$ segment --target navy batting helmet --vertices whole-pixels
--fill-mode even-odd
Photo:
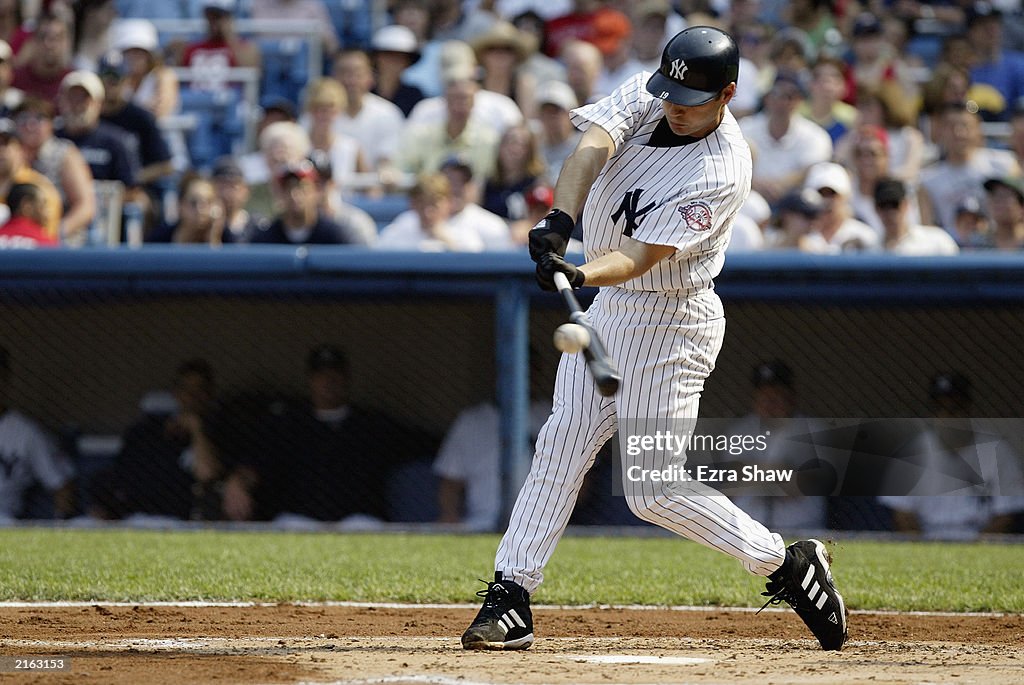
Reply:
[[[694,106],[708,103],[728,84],[737,80],[739,68],[739,50],[733,38],[719,29],[708,26],[694,26],[683,30],[670,40],[663,51],[660,68],[647,82],[647,90],[656,97],[682,106]]]

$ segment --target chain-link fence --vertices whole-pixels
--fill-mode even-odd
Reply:
[[[534,295],[528,272],[513,257],[497,266],[485,256],[468,277],[464,266],[447,272],[425,257],[408,257],[407,267],[378,273],[358,267],[284,275],[241,260],[210,267],[205,252],[178,251],[149,277],[143,270],[88,268],[89,255],[68,256],[75,266],[40,264],[5,278],[0,299],[0,344],[8,354],[2,402],[55,436],[74,468],[73,501],[52,497],[67,481],[62,470],[15,454],[21,433],[0,423],[4,475],[0,479],[0,516],[77,515],[111,519],[153,514],[174,519],[312,521],[341,521],[352,529],[382,521],[463,522],[473,529],[498,529],[510,503],[502,494],[499,396],[505,386],[497,371],[504,342],[498,339],[495,294],[515,288],[529,293],[531,437],[548,410],[558,356],[550,334],[566,318],[556,297]],[[924,417],[934,410],[930,386],[936,373],[955,372],[970,380],[974,415],[1019,418],[1024,369],[1016,352],[1024,325],[1024,306],[1010,298],[979,295],[979,302],[934,297],[911,305],[870,294],[872,283],[864,281],[861,298],[806,297],[814,281],[761,302],[746,291],[732,297],[726,276],[723,292],[729,322],[725,345],[703,395],[701,416],[732,420],[755,412],[754,369],[769,359],[788,365],[794,410],[812,417]],[[573,521],[582,524],[635,524],[622,497],[613,497],[611,449],[603,452],[584,489]],[[880,530],[892,526],[889,510],[870,497],[833,497],[823,501],[829,527]],[[201,266],[182,275],[178,260]],[[942,288],[955,287],[960,277],[951,273]],[[293,250],[272,253],[293,261]],[[521,479],[524,465],[510,471]],[[778,282],[766,271],[763,283]]]

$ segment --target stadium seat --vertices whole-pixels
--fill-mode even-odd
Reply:
[[[325,0],[329,12],[336,32],[343,48],[359,48],[364,49],[369,47],[374,27],[373,17],[374,9],[374,0]]]
[[[234,88],[213,91],[194,88],[182,88],[180,94],[182,113],[192,113],[196,118],[196,125],[187,138],[187,144],[193,167],[206,168],[218,157],[236,152],[236,146],[243,140],[245,129],[246,105],[239,91]]]
[[[183,0],[116,0],[117,14],[119,18],[170,19],[183,19],[189,16]]]
[[[260,86],[261,99],[265,100],[283,98],[293,103],[298,103],[303,89],[310,79],[309,50],[308,40],[300,37],[285,37],[281,38],[265,38],[258,41],[262,59],[262,74]]]

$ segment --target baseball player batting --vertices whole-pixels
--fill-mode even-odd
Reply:
[[[681,31],[666,45],[658,72],[637,74],[599,102],[572,110],[572,122],[585,132],[557,179],[553,210],[529,233],[530,252],[541,288],[554,291],[553,274],[563,272],[573,287],[601,286],[588,314],[622,373],[622,386],[612,398],[600,396],[580,354],[563,354],[557,373],[553,411],[539,434],[531,471],[519,494],[495,559],[495,580],[482,592],[483,606],[461,639],[466,649],[525,649],[534,642],[530,596],[542,582],[543,570],[567,524],[582,483],[600,448],[624,421],[641,417],[669,422],[696,418],[701,391],[723,343],[725,314],[712,282],[722,267],[734,217],[751,190],[751,153],[728,106],[736,91],[739,53],[733,38],[716,28],[697,26]],[[735,557],[748,571],[767,577],[767,603],[788,602],[825,649],[841,650],[847,635],[846,608],[833,582],[828,555],[822,542],[806,539],[789,545],[723,496],[705,487],[626,493],[633,514],[697,542]],[[562,259],[583,200],[583,222],[586,263],[578,267]],[[623,450],[623,470],[632,464]]]

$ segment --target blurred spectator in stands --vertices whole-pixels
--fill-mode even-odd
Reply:
[[[20,104],[24,97],[24,92],[11,86],[14,75],[14,69],[13,62],[14,56],[9,44],[0,38],[0,116],[8,116]]]
[[[579,40],[573,40],[566,43],[561,52],[560,59],[565,66],[567,82],[573,90],[577,100],[581,105],[595,102],[609,93],[601,91],[598,85],[603,63],[601,54],[599,49],[591,43]]]
[[[126,65],[119,54],[115,54],[101,60],[99,71],[104,89],[100,120],[129,134],[120,138],[137,168],[135,181],[149,193],[150,200],[159,206],[163,189],[160,182],[169,182],[174,171],[171,152],[153,114],[128,100],[128,94],[122,72]]]
[[[838,59],[822,56],[816,62],[811,72],[808,91],[808,97],[799,110],[801,114],[827,131],[834,145],[852,127],[857,117],[857,110],[852,106],[842,101],[846,87],[843,75],[844,63]]]
[[[321,0],[250,0],[249,9],[249,18],[256,20],[311,20],[317,22],[321,42],[322,54],[332,55],[338,51],[340,44],[332,19],[325,3]],[[295,36],[284,32],[277,34],[261,34],[268,38],[274,36],[278,37]]]
[[[156,28],[150,21],[143,19],[123,19],[114,26],[112,49],[121,54],[124,64],[123,72],[125,95],[131,102],[149,112],[158,120],[179,111],[179,81],[172,68],[164,65]]]
[[[374,35],[371,43],[375,85],[372,92],[394,104],[407,116],[416,104],[424,98],[423,92],[416,86],[403,82],[403,73],[421,58],[416,37],[408,27],[397,25],[390,25],[379,29]]]
[[[983,184],[986,192],[988,211],[992,222],[991,242],[989,246],[996,249],[1018,251],[1024,248],[1024,179],[1016,175],[987,178]]]
[[[962,249],[967,250],[971,249],[988,248],[992,246],[991,225],[982,203],[977,197],[967,196],[957,204],[955,215],[955,232],[953,236]]]
[[[884,231],[882,223],[876,210],[875,201],[875,186],[882,177],[900,177],[891,173],[888,153],[889,137],[885,129],[875,125],[861,124],[844,139],[841,159],[850,171],[853,184],[851,203],[855,217],[871,226],[880,236]],[[909,181],[906,186],[909,206],[909,221],[915,224],[920,223],[920,216],[913,187]]]
[[[125,135],[120,129],[102,122],[100,117],[105,95],[105,89],[99,76],[91,72],[79,70],[70,73],[62,80],[58,102],[58,109],[62,126],[56,131],[57,135],[70,141],[78,148],[89,167],[94,180],[116,180],[122,182],[127,190],[136,186],[138,166],[130,154],[124,141]]]
[[[777,75],[771,90],[765,95],[763,111],[740,120],[740,126],[754,153],[753,186],[771,205],[800,185],[808,168],[814,164],[831,159],[833,149],[829,134],[821,127],[799,114],[798,109],[807,92],[804,76],[782,72]]]
[[[32,23],[28,22],[23,14],[22,2],[18,0],[0,0],[0,39],[8,44],[14,55],[18,55],[24,45],[30,39],[35,23],[36,17],[32,17]]]
[[[573,9],[569,13],[548,20],[545,27],[547,40],[544,47],[545,53],[554,58],[564,59],[563,50],[571,40],[582,40],[593,44],[597,43],[599,35],[611,29],[618,21],[619,12],[607,6],[607,3],[600,0],[573,0]]]
[[[524,249],[528,246],[528,233],[551,210],[553,203],[553,187],[545,185],[539,185],[532,188],[526,193],[525,198],[527,213],[523,219],[512,221],[508,226],[513,248]],[[583,251],[581,246],[571,244],[567,251]]]
[[[1008,144],[1010,149],[1014,154],[1019,165],[1024,169],[1024,100],[1016,103],[1010,120],[1011,128]]]
[[[330,159],[335,181],[343,188],[350,187],[356,174],[370,172],[370,168],[360,147],[360,143],[354,138],[337,132],[335,123],[345,110],[346,102],[345,90],[335,79],[323,77],[309,84],[306,91],[306,124],[313,150],[319,150],[328,154]]]
[[[939,227],[922,225],[911,220],[910,216],[911,206],[906,185],[903,181],[895,178],[880,178],[875,186],[874,197],[876,209],[884,230],[882,246],[886,252],[908,256],[918,256],[955,255],[959,253],[959,248],[949,233]]]
[[[433,33],[431,6],[419,0],[392,0],[391,5],[391,14],[396,25],[409,29],[416,38],[420,54],[419,60],[405,71],[403,78],[408,83],[420,89],[426,98],[441,95],[442,87],[439,74],[442,69],[440,58],[440,52],[443,41],[436,38]]]
[[[78,148],[71,141],[54,136],[52,103],[33,97],[29,97],[16,109],[14,118],[25,161],[42,174],[54,185],[61,197],[63,210],[59,233],[61,242],[72,247],[84,244],[87,229],[96,214],[96,198],[94,193],[92,172]]]
[[[474,51],[469,45],[460,41],[448,41],[442,45],[440,56],[442,67],[441,75],[445,94],[450,80],[471,80],[476,86],[470,117],[476,127],[486,127],[492,129],[499,137],[508,127],[523,123],[523,114],[516,102],[504,94],[480,88],[478,79],[480,70]],[[446,100],[444,96],[428,98],[418,103],[408,117],[407,128],[423,124],[437,124],[443,122],[447,115],[447,105]]]
[[[269,125],[259,135],[260,154],[258,161],[250,159],[250,164],[243,168],[250,186],[251,196],[246,208],[253,214],[264,216],[273,216],[285,199],[280,188],[275,181],[280,171],[288,166],[297,164],[307,157],[312,148],[308,135],[302,127],[292,121],[280,121]]]
[[[442,161],[453,154],[464,154],[473,164],[475,176],[485,178],[493,171],[499,134],[493,127],[485,125],[476,117],[471,116],[480,89],[473,77],[473,68],[468,65],[454,65],[444,72],[445,90],[444,101],[446,117],[441,121],[418,124],[411,121],[403,132],[397,162],[398,167],[403,171],[417,175],[438,170]],[[425,106],[428,100],[420,103],[419,107]],[[416,116],[415,110],[411,118]]]
[[[74,69],[97,71],[101,59],[112,47],[112,26],[117,18],[117,9],[114,0],[79,0],[72,4],[74,23],[72,29],[73,44],[72,49],[72,65]]]
[[[443,162],[440,170],[448,180],[451,192],[451,214],[449,221],[456,233],[478,233],[483,241],[485,250],[507,250],[512,248],[509,226],[504,219],[479,205],[481,194],[480,184],[473,174],[471,164],[464,157],[452,156]]]
[[[502,135],[498,146],[494,173],[485,180],[482,205],[485,209],[507,220],[522,219],[526,213],[524,195],[527,190],[545,179],[546,169],[539,149],[538,136],[526,124],[510,128]]]
[[[810,251],[827,253],[851,251],[861,251],[876,248],[880,243],[879,235],[868,225],[854,218],[850,200],[852,193],[852,185],[848,172],[840,165],[830,162],[823,162],[814,165],[808,171],[804,187],[816,191],[821,195],[823,203],[821,215],[816,223],[817,233],[811,235],[809,241],[802,248]]]
[[[1001,10],[988,0],[975,0],[967,9],[967,38],[974,50],[975,60],[971,73],[971,81],[978,84],[988,84],[997,90],[1002,97],[1003,107],[993,112],[996,118],[1006,121],[1014,103],[1024,96],[1024,53],[1006,49],[1003,34],[1003,19]]]
[[[784,361],[776,359],[757,364],[750,373],[753,389],[749,413],[728,428],[731,436],[766,436],[767,449],[762,451],[750,450],[740,457],[722,456],[723,461],[735,461],[764,468],[786,468],[801,469],[817,458],[815,444],[802,438],[821,429],[817,421],[806,416],[800,410],[793,371]],[[769,486],[757,487],[758,494],[735,496],[734,501],[753,516],[778,530],[821,529],[826,528],[826,499],[820,496],[806,496],[799,491],[789,490],[788,484],[772,494],[759,494],[768,491]]]
[[[479,252],[485,249],[484,241],[474,226],[456,226],[450,222],[452,211],[452,196],[451,187],[445,175],[440,173],[420,175],[416,184],[409,192],[410,209],[398,215],[392,223],[382,229],[376,246],[381,249],[404,250],[415,250],[427,252],[451,251],[456,252]]]
[[[308,160],[313,166],[317,174],[317,181],[321,213],[331,219],[341,227],[344,233],[359,236],[358,244],[371,245],[376,242],[378,235],[376,222],[369,214],[360,208],[345,201],[342,188],[339,187],[334,175],[330,156],[321,150],[311,150]]]
[[[47,207],[47,198],[38,186],[23,183],[14,185],[6,194],[5,202],[9,212],[9,217],[0,227],[0,249],[33,249],[39,247],[57,247],[60,241],[50,235],[43,224]]]
[[[48,238],[60,242],[60,223],[62,216],[61,198],[59,192],[47,178],[27,165],[16,125],[9,119],[0,119],[0,202],[7,202],[6,198],[12,187],[18,184],[31,184],[38,189],[45,201],[42,224]]]
[[[793,191],[785,195],[776,205],[774,223],[764,230],[764,249],[773,250],[789,250],[816,251],[817,235],[818,224],[824,209],[824,203],[821,196],[816,190],[805,188]]]
[[[276,181],[282,197],[283,211],[265,229],[254,232],[252,243],[271,243],[293,245],[335,244],[366,244],[365,236],[348,227],[341,226],[321,211],[321,189],[317,172],[308,160],[304,159],[297,163],[288,165],[279,171]]]
[[[72,463],[60,450],[55,439],[34,420],[14,407],[11,386],[13,372],[10,355],[4,347],[0,346],[0,521],[7,522],[24,514],[25,496],[34,485],[41,485],[52,497],[52,505],[56,517],[67,518],[74,513],[74,499],[73,480],[75,473]]]
[[[295,105],[282,97],[275,97],[263,103],[260,116],[256,126],[257,150],[238,156],[237,160],[244,173],[247,183],[254,184],[267,183],[270,177],[270,172],[262,149],[263,133],[270,125],[280,122],[289,122],[294,124],[298,118]],[[308,137],[306,135],[306,141],[309,146]],[[305,131],[301,129],[303,136]]]
[[[817,52],[806,33],[800,29],[788,26],[776,32],[771,39],[768,52],[770,64],[762,70],[766,79],[764,93],[770,89],[778,73],[801,74],[808,72],[817,59]]]
[[[922,222],[941,226],[952,234],[954,227],[954,209],[963,198],[969,195],[980,195],[984,179],[1019,174],[1019,168],[1012,154],[1005,150],[997,150],[984,147],[980,120],[977,114],[961,104],[946,107],[939,121],[940,146],[943,152],[942,160],[922,169],[918,198]]]
[[[597,92],[610,93],[625,81],[643,69],[643,65],[632,56],[633,31],[631,21],[627,15],[617,11],[610,11],[602,14],[596,22],[596,33],[592,41],[602,53],[602,69],[596,85]]]
[[[850,68],[847,75],[847,102],[855,102],[857,90],[863,86],[877,87],[884,82],[891,81],[899,85],[904,93],[916,93],[916,85],[912,73],[904,60],[885,34],[883,24],[875,14],[864,11],[855,18],[852,29]]]
[[[728,253],[749,252],[759,251],[765,249],[765,238],[764,231],[768,228],[771,217],[771,209],[766,200],[757,191],[751,191],[747,198],[741,206],[735,218],[731,237],[727,247]]]
[[[250,191],[241,168],[232,157],[222,157],[215,162],[211,171],[211,179],[217,196],[224,210],[224,223],[221,241],[226,244],[242,244],[251,242],[253,234],[268,222],[264,217],[251,215],[245,208],[250,196]]]
[[[856,106],[858,124],[881,128],[885,131],[887,155],[887,174],[904,180],[915,185],[925,156],[925,142],[921,131],[916,127],[917,111],[914,100],[894,82],[883,82],[876,87],[864,85],[858,89]],[[853,162],[850,148],[855,140],[850,136],[845,136],[835,145],[835,160],[850,166]]]
[[[568,112],[578,106],[574,93],[567,84],[557,81],[548,81],[540,85],[537,92],[538,115],[537,119],[540,125],[539,136],[540,151],[547,171],[548,178],[557,178],[565,159],[571,154],[582,135],[572,124]]]
[[[659,68],[663,49],[668,40],[674,34],[668,35],[669,16],[679,19],[668,0],[643,0],[632,6],[630,16],[633,29],[631,44],[632,57],[640,66],[642,70],[653,72]]]
[[[529,37],[530,41],[531,52],[519,67],[521,72],[532,75],[536,83],[542,83],[551,80],[564,81],[566,77],[565,68],[560,62],[541,52],[546,40],[545,21],[536,11],[526,11],[518,13],[501,15],[511,18],[511,23],[523,34]]]
[[[931,77],[922,87],[921,117],[918,124],[924,138],[923,163],[936,161],[942,154],[940,147],[942,119],[947,108],[951,106],[963,106],[964,102],[975,101],[969,95],[971,85],[968,69],[940,62],[931,72]]]
[[[481,88],[485,91],[501,94],[513,100],[528,118],[535,112],[535,99],[536,81],[534,76],[520,69],[524,61],[536,48],[533,43],[534,39],[506,21],[498,21],[493,24],[489,30],[475,38],[471,43],[481,74]]]
[[[492,7],[487,4],[480,4],[471,11],[467,11],[470,7],[463,7],[465,3],[461,0],[433,0],[431,7],[431,20],[430,33],[435,40],[448,41],[456,40],[468,43],[477,36],[487,31],[497,19]]]
[[[308,401],[300,406],[275,405],[266,420],[266,440],[257,453],[247,454],[225,482],[223,505],[225,515],[232,520],[248,520],[258,517],[272,517],[280,513],[322,521],[382,520],[386,515],[386,486],[391,469],[427,449],[432,441],[405,427],[394,418],[364,409],[352,403],[350,365],[343,351],[333,345],[319,345],[311,350],[306,359]]]
[[[236,0],[202,0],[203,14],[207,24],[206,35],[198,41],[186,46],[179,61],[182,66],[195,68],[200,71],[201,78],[192,81],[192,87],[204,90],[223,90],[228,82],[224,74],[225,70],[235,67],[249,67],[258,68],[261,62],[260,51],[255,43],[238,36],[234,25],[233,14],[236,10]]]
[[[24,47],[26,54],[25,61],[16,68],[12,85],[26,93],[49,102],[56,102],[62,80],[71,70],[71,43],[70,30],[65,20],[54,15],[45,15],[40,18],[31,38]]]
[[[187,173],[181,180],[177,192],[178,199],[177,222],[170,225],[166,224],[156,227],[145,242],[151,243],[200,244],[221,246],[225,231],[225,210],[212,182],[206,178],[194,173]]]
[[[370,91],[374,84],[371,60],[367,53],[360,50],[342,50],[334,60],[333,77],[339,81],[345,90],[347,101],[345,109],[335,121],[335,132],[356,139],[367,158],[367,162],[371,170],[380,171],[390,165],[396,157],[401,131],[405,123],[404,115],[396,105]]]
[[[760,108],[764,94],[770,89],[776,70],[770,59],[772,28],[760,21],[751,21],[733,26],[733,33],[740,51],[739,76],[737,82],[737,92],[730,104],[730,109],[738,119],[755,112]],[[660,60],[653,65],[655,71],[660,64]]]
[[[786,4],[786,25],[794,27],[804,32],[817,53],[824,48],[837,44],[839,39],[835,16],[833,12],[833,0],[792,0]]]
[[[215,512],[203,511],[206,492],[222,474],[223,467],[217,448],[209,436],[208,423],[215,408],[215,381],[213,369],[206,360],[197,358],[182,362],[175,371],[173,385],[173,405],[157,412],[143,405],[143,415],[125,431],[121,450],[109,471],[94,478],[90,515],[102,519],[120,519],[136,514],[171,517],[179,519],[212,518]]]
[[[881,496],[878,501],[893,510],[893,526],[897,531],[920,534],[927,539],[970,540],[981,534],[1012,532],[1013,516],[1024,509],[1024,479],[1017,450],[1003,439],[979,427],[973,420],[972,388],[968,378],[957,372],[939,374],[932,378],[929,389],[930,408],[933,418],[915,442],[900,452],[913,458],[913,465],[906,475],[899,471],[900,462],[895,460],[886,475],[886,492],[902,491],[908,494]]]

